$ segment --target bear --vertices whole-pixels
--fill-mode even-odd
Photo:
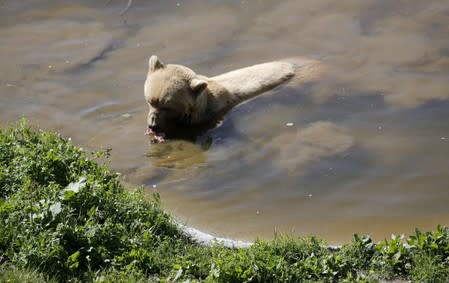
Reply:
[[[148,126],[146,134],[152,136],[154,142],[162,142],[168,138],[181,138],[192,139],[211,128],[215,127],[232,108],[282,84],[294,80],[298,83],[310,82],[318,79],[322,73],[323,67],[319,61],[311,59],[298,57],[254,65],[232,71],[213,77],[207,77],[196,73],[188,67],[174,64],[164,64],[156,55],[152,55],[149,60],[149,68],[144,87],[144,95],[149,108],[147,119]]]

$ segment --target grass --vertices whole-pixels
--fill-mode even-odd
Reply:
[[[20,268],[14,265],[8,264],[3,264],[0,268],[0,282],[11,283],[31,283],[56,282],[47,277],[35,270],[28,269],[24,268]]]
[[[117,176],[96,160],[105,156],[107,152],[87,153],[55,133],[32,130],[23,122],[14,127],[0,130],[0,282],[7,282],[190,282],[317,282],[376,282],[382,279],[402,279],[423,282],[444,282],[449,280],[449,228],[438,226],[435,231],[425,233],[418,231],[407,239],[396,237],[376,244],[368,237],[354,236],[353,240],[335,252],[327,249],[324,242],[316,238],[295,238],[282,235],[271,241],[257,241],[248,249],[230,249],[218,244],[209,248],[196,244],[174,225],[170,216],[160,208],[160,199],[156,193],[151,199],[145,198],[142,189],[125,190]]]

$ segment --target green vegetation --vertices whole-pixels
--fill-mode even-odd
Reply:
[[[301,282],[305,281],[342,282],[362,281],[367,282],[396,278],[428,282],[443,282],[449,280],[449,227],[437,227],[436,231],[426,233],[418,232],[407,239],[408,249],[404,245],[404,239],[397,237],[376,244],[368,237],[354,236],[352,242],[335,251],[329,250],[322,241],[315,238],[295,238],[282,236],[270,241],[256,241],[252,247],[244,249],[230,249],[217,244],[211,248],[198,245],[185,236],[160,207],[158,194],[147,200],[141,189],[130,191],[124,189],[117,176],[94,160],[108,153],[86,153],[55,133],[34,131],[22,123],[14,128],[0,131],[0,282],[90,281],[103,282],[182,282],[187,281],[226,282]]]

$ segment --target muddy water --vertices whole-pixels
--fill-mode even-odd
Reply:
[[[333,243],[348,241],[353,233],[371,234],[378,240],[393,233],[412,232],[414,228],[433,229],[437,223],[449,225],[449,4],[445,1],[358,1],[353,0],[337,1],[133,1],[133,6],[123,17],[119,15],[128,1],[4,1],[0,3],[0,122],[4,125],[24,116],[40,128],[56,130],[88,149],[112,149],[111,165],[128,182],[145,186],[149,192],[156,190],[162,195],[163,205],[186,223],[216,235],[245,239],[270,238],[278,231],[298,235],[318,235]],[[198,72],[210,76],[248,65],[286,57],[303,56],[319,59],[331,67],[333,74],[314,85],[282,87],[235,109],[219,127],[210,131],[196,143],[176,141],[151,146],[144,136],[146,107],[142,96],[148,57],[155,53],[164,61],[187,65]]]

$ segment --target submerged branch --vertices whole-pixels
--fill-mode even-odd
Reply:
[[[120,16],[123,16],[130,8],[132,4],[132,0],[128,0],[127,6],[126,7],[120,14]]]
[[[132,4],[132,0],[128,0],[127,6],[120,12],[120,16],[122,16],[131,8]],[[104,5],[105,6],[109,5],[112,0],[108,0]]]

